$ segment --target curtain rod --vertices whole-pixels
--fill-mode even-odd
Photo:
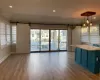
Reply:
[[[18,22],[9,22],[12,23],[16,23],[16,24],[20,23],[25,24],[29,24],[29,25],[33,24],[46,25],[59,25],[72,26],[81,26],[81,24],[58,24],[50,23],[52,24],[48,23],[30,23]]]

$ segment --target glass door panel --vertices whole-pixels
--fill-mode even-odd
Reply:
[[[58,50],[58,30],[51,30],[51,43],[50,41],[51,47],[50,45],[51,49],[50,47],[51,51],[55,50]]]
[[[67,30],[60,30],[60,35],[59,48],[61,50],[67,50]]]
[[[30,36],[31,40],[31,45],[30,48],[31,46],[31,51],[40,51],[40,30],[38,29],[31,29],[31,36],[30,34],[31,38]]]
[[[41,51],[49,51],[49,30],[41,30]]]

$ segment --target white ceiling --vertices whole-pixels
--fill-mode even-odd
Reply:
[[[72,23],[74,24],[82,22],[82,20],[80,14],[86,11],[93,11],[97,12],[96,16],[97,18],[93,21],[98,21],[100,18],[100,10],[99,12],[100,6],[100,0],[0,0],[0,11],[1,15],[2,15],[8,19],[12,21],[26,22],[41,23],[59,23],[63,24],[63,23],[65,24]],[[8,7],[11,5],[14,7],[12,9]],[[53,10],[56,10],[55,14],[54,12],[53,14]]]

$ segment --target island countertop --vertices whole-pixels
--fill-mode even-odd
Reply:
[[[100,50],[100,48],[98,47],[87,45],[71,45],[72,47],[76,47],[80,48],[91,51]]]

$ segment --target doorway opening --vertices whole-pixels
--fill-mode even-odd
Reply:
[[[67,51],[67,30],[55,30],[45,29],[47,30],[43,29],[30,29],[30,52],[44,52],[48,51],[46,52],[53,51]]]

